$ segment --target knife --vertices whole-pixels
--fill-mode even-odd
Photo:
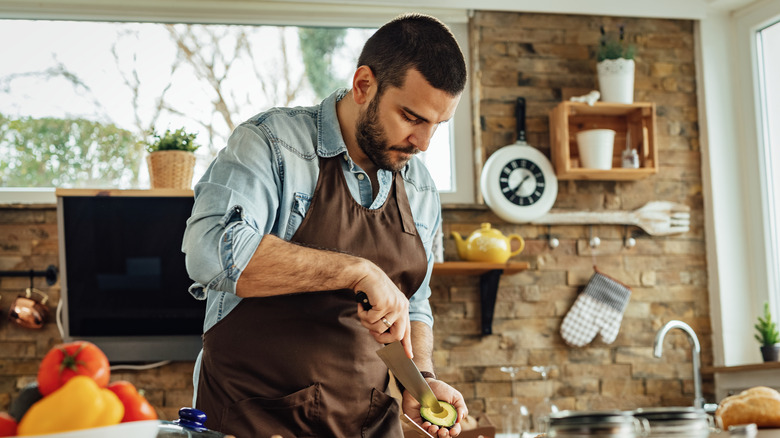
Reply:
[[[399,340],[388,345],[377,351],[378,355],[401,383],[421,405],[429,409],[434,413],[440,413],[443,409],[416,365],[406,354]],[[358,291],[355,297],[355,301],[361,305],[365,311],[371,310],[372,306],[369,301],[367,295],[364,291]]]
[[[377,351],[378,355],[401,383],[420,404],[429,409],[434,413],[438,413],[442,411],[441,405],[417,367],[413,361],[407,357],[406,353],[399,340],[384,347]]]

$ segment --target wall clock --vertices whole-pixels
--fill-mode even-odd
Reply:
[[[490,156],[483,167],[480,182],[481,191],[486,203],[496,215],[507,222],[518,223],[529,222],[546,214],[552,207],[557,197],[558,184],[554,169],[548,158],[537,149],[527,144],[525,140],[525,98],[518,98],[516,110],[518,133],[517,143],[500,148]]]

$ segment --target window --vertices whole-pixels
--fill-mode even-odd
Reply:
[[[778,82],[780,74],[780,21],[756,31],[756,41],[758,84],[758,105],[759,112],[757,116],[760,129],[760,137],[765,157],[764,162],[767,185],[767,200],[769,216],[767,231],[771,238],[768,264],[776,268],[770,270],[770,284],[775,286],[770,290],[780,290],[780,273],[778,268],[780,264],[780,86]]]
[[[697,65],[697,84],[702,112],[702,164],[705,200],[704,228],[707,235],[708,284],[713,332],[713,352],[716,365],[732,366],[759,362],[761,357],[755,344],[743,342],[752,337],[753,325],[763,309],[764,302],[768,302],[774,315],[780,314],[779,244],[777,222],[779,217],[777,159],[778,99],[772,96],[773,77],[777,77],[777,62],[780,56],[774,37],[780,17],[780,2],[759,1],[722,14],[713,14],[699,23],[701,57]]]
[[[376,28],[346,27],[315,27],[89,21],[2,20],[0,36],[11,41],[15,35],[56,35],[56,38],[29,38],[5,51],[0,71],[0,157],[0,187],[88,187],[148,188],[145,152],[137,141],[153,129],[158,132],[182,127],[198,134],[199,154],[196,181],[238,123],[271,106],[314,105],[338,87],[348,86],[361,45]],[[455,177],[464,178],[454,166],[458,161],[470,160],[470,135],[455,135],[457,128],[469,128],[468,99],[465,95],[456,118],[438,131],[428,152],[423,157],[446,200],[460,190],[465,202],[473,202],[473,177],[459,184]],[[326,55],[304,57],[305,52],[325,45]],[[460,39],[465,40],[465,24],[460,24]],[[465,152],[453,149],[459,145]]]

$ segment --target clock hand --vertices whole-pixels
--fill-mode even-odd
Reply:
[[[517,195],[517,192],[522,186],[531,176],[532,175],[526,175],[517,186],[516,188],[511,191],[515,192]]]

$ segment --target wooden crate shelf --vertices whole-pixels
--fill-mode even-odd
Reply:
[[[592,106],[582,103],[565,101],[559,104],[550,112],[551,157],[559,180],[635,180],[645,178],[658,172],[658,151],[656,145],[655,103],[640,103],[626,104],[597,102]],[[613,169],[607,170],[582,168],[576,138],[577,131],[596,128],[616,130],[615,143],[613,150]],[[636,169],[626,169],[621,167],[621,156],[626,147],[626,139],[630,132],[631,147],[636,149],[639,156],[640,167]]]

